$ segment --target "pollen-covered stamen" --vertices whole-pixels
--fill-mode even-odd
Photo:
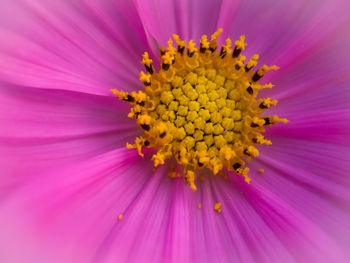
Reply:
[[[205,53],[206,50],[209,49],[209,43],[206,35],[203,35],[200,41],[200,53]]]
[[[192,57],[196,51],[197,49],[195,47],[195,42],[194,44],[193,40],[191,40],[188,42],[187,49],[187,55],[190,57]]]
[[[146,51],[142,60],[147,72],[140,72],[140,79],[146,91],[133,92],[129,93],[112,90],[121,99],[133,105],[128,116],[134,118],[143,131],[143,135],[137,138],[133,145],[127,144],[127,148],[136,148],[142,157],[142,147],[154,147],[157,151],[152,157],[155,167],[164,164],[168,158],[180,165],[184,179],[195,191],[198,172],[203,169],[209,169],[215,174],[225,175],[224,170],[233,171],[245,177],[246,182],[250,182],[248,175],[249,168],[245,167],[246,163],[259,155],[256,145],[272,143],[261,134],[265,131],[265,126],[288,121],[274,116],[259,116],[270,107],[278,102],[269,98],[263,99],[256,99],[258,92],[264,88],[271,88],[272,84],[261,85],[257,82],[267,71],[278,68],[275,66],[269,67],[265,65],[256,71],[251,70],[257,65],[258,55],[253,55],[245,65],[246,57],[240,54],[245,47],[244,36],[235,42],[235,50],[231,50],[232,41],[228,38],[218,53],[217,39],[222,30],[219,30],[212,35],[209,43],[207,36],[203,35],[200,41],[200,47],[196,49],[196,44],[191,40],[187,43],[177,35],[172,35],[177,45],[177,50],[173,46],[173,40],[168,40],[168,48],[160,48],[161,64],[160,72],[155,72],[152,62]],[[173,165],[169,175],[172,179],[181,176]],[[217,203],[216,211],[221,212],[220,207]]]
[[[243,41],[245,41],[245,37],[246,36],[242,35],[239,40],[235,41],[235,48],[232,54],[233,59],[234,58],[236,58],[240,55],[241,51],[243,51],[244,50],[246,45],[248,45]]]
[[[152,63],[152,61],[153,60],[149,59],[149,56],[147,52],[146,51],[143,55],[142,65],[143,64],[144,64],[147,71],[151,74],[153,74],[154,70]]]
[[[220,53],[220,57],[223,58],[228,54],[230,54],[232,51],[231,47],[232,43],[230,39],[229,38],[226,40],[226,44],[222,46]]]
[[[253,55],[246,65],[245,67],[245,71],[247,72],[251,70],[253,67],[257,66],[257,63],[259,62],[257,62],[259,58],[259,56],[260,55],[256,54],[254,55]]]
[[[276,66],[270,66],[270,67],[265,65],[263,66],[256,72],[254,74],[252,78],[252,81],[255,82],[259,80],[263,77],[266,72],[272,69],[275,70],[280,69]]]
[[[218,38],[222,31],[222,29],[219,29],[219,30],[212,34],[211,39],[209,46],[209,50],[212,52],[216,51],[216,50],[218,46],[217,42],[217,38]]]
[[[149,74],[145,74],[142,70],[140,73],[140,79],[145,86],[150,86],[151,84],[151,75]]]
[[[177,50],[182,56],[185,49],[186,45],[186,41],[182,40],[181,40],[179,36],[175,34],[173,34],[173,39],[176,41],[178,48]]]

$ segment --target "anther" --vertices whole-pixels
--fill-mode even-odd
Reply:
[[[187,52],[188,57],[192,57],[193,56],[195,52],[190,52],[188,49]]]
[[[205,35],[203,35],[200,41],[200,53],[205,53],[206,49],[209,48],[209,43],[207,39],[207,36]]]
[[[149,56],[147,52],[146,51],[143,55],[142,65],[143,64],[144,64],[147,71],[148,72],[151,74],[153,74],[154,70],[152,63],[152,61],[153,60],[149,59]]]
[[[253,67],[247,67],[247,64],[245,67],[245,72],[249,72],[252,68]]]
[[[237,163],[233,164],[234,171],[235,170],[239,169],[242,165],[240,163]]]
[[[240,38],[240,40],[235,41],[235,47],[233,52],[232,55],[233,58],[237,58],[240,54],[245,48],[246,44],[244,43],[245,37],[243,34]]]
[[[177,49],[180,54],[183,55],[184,49],[185,51],[185,49],[184,45],[183,47],[178,46],[178,49]]]
[[[195,46],[195,42],[194,44],[193,40],[192,40],[188,42],[187,49],[187,55],[190,57],[192,57],[194,54],[196,50]]]
[[[253,83],[254,82],[257,82],[259,80],[263,77],[263,75],[259,75],[258,72],[255,72],[252,78]]]
[[[147,66],[145,65],[146,70],[151,74],[153,74],[154,70],[153,71],[153,66]]]
[[[264,104],[264,102],[262,102],[261,104],[260,102],[259,108],[263,109],[267,109],[268,107],[268,106]]]
[[[257,60],[259,59],[259,55],[255,54],[256,55],[253,55],[246,65],[245,67],[245,71],[248,72],[254,67],[257,65]]]
[[[248,152],[248,149],[245,149],[244,152],[245,155],[250,156],[252,155]]]
[[[252,78],[253,81],[256,82],[262,78],[266,72],[273,69],[273,70],[277,70],[279,68],[276,66],[269,66],[271,67],[264,65],[259,69],[259,70],[255,72]]]
[[[142,70],[140,74],[140,79],[143,83],[146,86],[150,86],[151,84],[151,75],[149,74],[145,74]]]
[[[223,59],[227,54],[227,53],[231,53],[232,49],[231,50],[231,45],[232,43],[230,39],[228,39],[230,38],[226,39],[226,44],[222,46],[220,53],[220,57]]]
[[[226,50],[225,52],[223,46],[220,51],[220,57],[223,58],[226,56]]]
[[[176,42],[178,46],[178,51],[182,56],[184,51],[186,44],[186,42],[182,40],[181,40],[179,36],[175,34],[173,34],[173,37]]]
[[[218,36],[221,34],[222,30],[222,28],[219,29],[219,30],[212,34],[211,39],[209,46],[209,49],[212,53],[215,52],[218,46],[217,41]]]
[[[162,69],[166,71],[169,69],[170,65],[171,64],[168,64],[162,63]]]
[[[141,124],[141,128],[147,131],[151,130],[150,129],[150,126],[146,124]]]
[[[125,99],[124,100],[128,102],[134,102],[135,100],[131,95],[127,95],[127,98]]]
[[[246,90],[251,96],[253,94],[253,90],[251,86],[249,86]]]
[[[266,117],[265,119],[264,117],[265,124],[263,125],[268,125],[272,124],[270,120],[270,118]]]
[[[233,59],[234,58],[237,58],[241,52],[242,50],[237,48],[236,46],[232,54]]]
[[[160,56],[162,57],[166,52],[166,50],[164,46],[163,46],[161,47],[160,48]]]

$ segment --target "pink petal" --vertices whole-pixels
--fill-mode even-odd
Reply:
[[[276,63],[280,66],[289,65],[291,62],[317,43],[345,21],[348,20],[345,11],[350,4],[346,1],[334,2],[328,1],[320,2],[316,0],[306,1],[301,0],[293,1],[270,1],[243,1],[235,15],[234,20],[231,26],[230,36],[236,38],[243,34],[246,35],[248,45],[246,51],[248,55],[254,52],[260,54],[262,63]],[[278,58],[278,61],[270,61]]]
[[[40,251],[44,248],[47,261],[50,257],[63,258],[71,254],[71,263],[78,259],[81,263],[93,259],[97,262],[225,262],[237,261],[252,262],[314,262],[342,262],[342,252],[334,242],[318,225],[319,221],[313,222],[294,207],[294,203],[290,205],[273,191],[266,189],[261,180],[248,185],[239,177],[233,176],[234,181],[226,180],[219,176],[210,176],[203,182],[198,182],[198,191],[194,193],[189,187],[185,187],[181,178],[173,180],[165,176],[167,167],[161,167],[155,174],[151,173],[152,165],[148,157],[143,161],[136,155],[136,151],[124,149],[107,153],[77,165],[61,169],[41,177],[19,190],[17,195],[7,200],[0,213],[14,216],[17,223],[19,218],[26,218],[27,228],[36,230],[35,238],[27,257],[40,262]],[[213,208],[216,202],[222,202],[222,213],[218,214]],[[305,193],[305,199],[313,196]],[[122,220],[118,220],[119,214],[123,214]],[[25,236],[22,240],[33,238]],[[200,202],[202,207],[198,208]]]
[[[24,249],[26,258],[21,262],[87,262],[92,260],[103,241],[114,228],[123,228],[123,221],[127,222],[129,207],[138,197],[139,193],[145,188],[151,190],[149,179],[152,172],[150,160],[141,161],[136,151],[124,149],[113,151],[65,168],[52,170],[49,174],[39,176],[21,187],[17,187],[17,194],[10,198],[5,199],[0,210],[1,218],[0,229],[21,226],[25,223],[27,230],[20,235],[12,237],[16,239],[16,249],[11,248],[7,253],[0,253],[1,262],[14,262],[2,260],[6,258],[16,258],[19,250]],[[27,245],[23,242],[31,239],[36,242],[30,244],[30,249],[26,249]],[[0,243],[4,244],[8,239],[1,234]],[[124,214],[124,219],[118,222],[119,214]],[[152,178],[159,181],[156,173]],[[13,221],[5,221],[12,217]]]
[[[349,56],[346,47],[350,45],[350,38],[347,32],[350,25],[350,19],[347,22],[337,27],[317,42],[305,49],[302,54],[295,56],[291,62],[288,57],[292,57],[289,53],[284,56],[285,61],[281,61],[281,69],[274,73],[271,80],[276,86],[273,90],[265,90],[264,95],[267,96],[271,95],[280,101],[279,110],[287,112],[303,112],[333,110],[345,109],[349,107],[350,92],[347,88],[350,82],[349,73],[350,67],[348,62]]]
[[[197,44],[201,35],[206,34],[210,35],[215,32],[218,28],[223,27],[226,29],[230,24],[240,2],[218,1],[199,0],[189,1],[180,0],[172,1],[162,1],[146,0],[148,1],[135,0],[135,5],[146,31],[150,35],[148,39],[152,42],[154,39],[162,45],[166,45],[169,38],[174,34],[179,34],[181,38],[188,40],[193,39]],[[227,35],[227,30],[222,34]]]
[[[114,97],[104,97],[68,91],[47,90],[13,86],[2,84],[0,98],[0,152],[2,157],[0,163],[1,185],[9,190],[15,184],[30,180],[38,174],[48,172],[62,166],[71,164],[119,147],[124,147],[127,140],[133,141],[133,138],[139,131],[135,123],[127,117],[128,107],[121,101]]]
[[[271,138],[274,142],[274,135],[278,138],[291,138],[305,140],[307,141],[332,143],[344,146],[350,146],[350,141],[347,139],[350,134],[350,110],[341,110],[337,111],[323,111],[311,113],[299,112],[301,113],[287,113],[283,116],[280,112],[281,116],[288,118],[289,122],[286,124],[280,124],[272,126],[267,129],[266,137]]]
[[[251,165],[257,169],[262,168],[265,170],[263,174],[260,173],[252,174],[254,182],[279,197],[306,217],[325,232],[331,238],[336,241],[339,248],[343,248],[344,252],[349,253],[350,235],[349,228],[350,216],[348,208],[350,201],[349,187],[350,187],[349,173],[350,167],[350,149],[349,147],[304,140],[286,139],[280,139],[277,137],[273,139],[273,144],[269,149],[261,150],[259,159],[261,162],[256,161]]]
[[[0,11],[1,22],[0,33],[1,38],[0,49],[1,58],[0,63],[1,70],[0,79],[14,83],[33,87],[63,89],[78,91],[102,95],[110,94],[110,89],[114,88],[131,90],[139,87],[139,72],[142,68],[140,61],[141,55],[147,48],[147,44],[143,29],[134,8],[129,1],[121,1],[117,3],[105,0],[97,2],[65,1],[51,1],[33,0],[13,1],[5,0]]]

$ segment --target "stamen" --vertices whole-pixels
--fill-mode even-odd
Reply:
[[[145,90],[131,93],[111,90],[121,99],[131,104],[132,108],[128,116],[135,119],[143,132],[142,136],[136,138],[134,144],[127,144],[127,148],[136,148],[141,156],[143,147],[152,148],[158,150],[152,157],[155,167],[164,164],[168,159],[172,159],[169,174],[173,178],[183,176],[184,180],[193,190],[197,189],[196,182],[198,172],[203,169],[209,169],[214,174],[219,174],[227,178],[226,171],[233,171],[243,176],[246,182],[251,182],[248,176],[249,168],[244,166],[254,157],[258,157],[259,153],[256,146],[260,144],[272,144],[261,133],[265,132],[265,127],[274,124],[288,121],[275,116],[260,116],[265,110],[277,104],[277,100],[266,99],[257,99],[258,92],[265,88],[272,88],[272,84],[260,85],[259,80],[270,70],[279,68],[274,66],[269,67],[265,65],[255,71],[251,70],[257,66],[259,55],[253,55],[245,65],[246,57],[240,54],[246,47],[244,35],[236,42],[233,52],[231,47],[232,41],[228,38],[218,53],[217,40],[222,30],[220,29],[212,35],[209,43],[207,36],[203,35],[200,41],[200,47],[196,49],[196,44],[191,40],[187,42],[183,40],[177,35],[173,35],[177,48],[173,47],[173,41],[169,39],[167,48],[160,48],[161,68],[157,73],[147,52],[143,54],[142,64],[146,67],[146,72],[140,72],[140,80],[143,84]],[[182,174],[175,170],[174,161],[182,168]],[[221,202],[214,205],[216,211],[221,212]],[[204,180],[204,176],[200,175],[200,179]]]
[[[243,51],[244,50],[246,45],[248,45],[243,41],[245,41],[245,37],[243,34],[240,38],[240,40],[235,41],[235,48],[232,54],[233,59],[234,58],[236,58],[240,55],[241,51]]]
[[[152,63],[152,61],[153,60],[149,59],[149,56],[147,52],[145,52],[143,56],[142,64],[144,64],[147,71],[151,74],[153,74],[154,70]]]

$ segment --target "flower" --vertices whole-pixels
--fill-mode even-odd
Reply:
[[[1,4],[0,27],[0,198],[0,262],[28,262],[260,262],[345,262],[349,259],[350,229],[349,203],[350,199],[350,163],[349,54],[347,50],[350,43],[347,1],[156,1],[147,0],[85,1],[4,0]],[[265,135],[273,144],[259,147],[260,155],[249,164],[251,183],[247,184],[242,177],[232,174],[227,179],[209,174],[204,181],[198,180],[196,192],[185,186],[182,178],[169,179],[167,163],[153,171],[150,151],[145,151],[142,159],[135,150],[126,149],[125,144],[141,134],[138,124],[126,116],[130,109],[125,102],[117,100],[110,90],[116,89],[128,92],[141,89],[138,73],[144,68],[139,59],[146,50],[158,65],[158,45],[165,45],[173,33],[187,40],[199,40],[203,34],[211,34],[219,28],[223,28],[221,41],[228,36],[233,40],[245,34],[248,45],[244,53],[248,58],[257,52],[260,56],[259,64],[279,65],[279,70],[266,75],[262,81],[274,83],[275,87],[262,92],[263,96],[278,99],[278,105],[266,111],[289,119],[288,123],[269,127]]]

